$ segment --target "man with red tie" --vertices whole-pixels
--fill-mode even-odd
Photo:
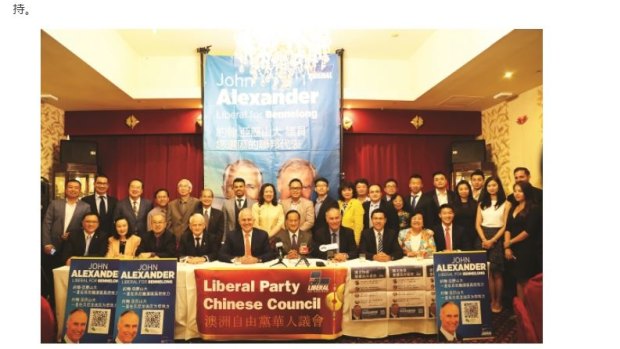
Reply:
[[[454,218],[454,210],[452,206],[448,204],[442,204],[439,209],[439,215],[440,223],[436,225],[431,229],[434,231],[434,237],[437,251],[468,250],[472,249],[465,236],[464,229],[460,226],[453,224]]]

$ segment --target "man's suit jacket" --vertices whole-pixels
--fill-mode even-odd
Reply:
[[[41,240],[42,246],[53,244],[58,252],[61,252],[62,242],[61,236],[64,232],[65,216],[65,211],[66,199],[56,199],[50,203],[46,212],[43,223]],[[86,203],[79,200],[78,199],[74,213],[68,226],[67,231],[81,230],[81,222],[84,215],[90,212],[90,206]]]
[[[305,198],[301,197],[297,210],[300,214],[300,230],[308,231],[312,231],[312,227],[314,226],[314,216],[315,218],[313,202]],[[288,198],[281,201],[281,202],[285,216],[288,211],[291,210],[292,199]]]
[[[404,254],[402,249],[398,241],[398,234],[393,230],[384,227],[383,236],[383,252],[388,255],[394,260],[402,258]],[[377,245],[375,237],[374,229],[365,229],[362,233],[360,245],[359,249],[359,253],[365,253],[368,260],[373,260],[375,254],[377,254]]]
[[[430,200],[424,193],[420,192],[417,198],[415,208],[412,207],[411,202],[412,197],[411,193],[404,198],[404,205],[403,209],[408,212],[409,212],[412,217],[414,213],[420,212],[425,215],[426,206]]]
[[[448,341],[444,334],[443,334],[440,329],[437,333],[438,335],[438,342],[441,343],[447,343]],[[461,342],[461,337],[456,332],[455,338],[456,342]]]
[[[65,241],[65,245],[62,252],[62,261],[64,265],[69,258],[76,256],[85,256],[86,241],[83,230],[81,228],[76,230],[71,231],[69,238]],[[96,231],[91,239],[88,252],[86,256],[93,257],[104,257],[106,253],[108,244],[107,235],[102,232]]]
[[[195,213],[197,206],[201,206],[200,200],[193,197],[189,197],[186,204],[185,212],[183,213],[181,201],[180,199],[176,199],[171,201],[168,206],[167,211],[167,217],[168,225],[170,229],[175,236],[178,241],[182,234],[188,229],[189,225],[189,219],[191,215]]]
[[[225,228],[225,223],[224,214],[222,211],[211,206],[211,210],[207,228],[207,233],[216,235],[218,241],[222,242]],[[200,213],[204,215],[204,210],[202,204],[196,206],[195,213]]]
[[[339,252],[348,254],[350,259],[354,259],[358,257],[358,250],[355,242],[353,230],[344,226],[340,226],[338,236]],[[313,252],[314,258],[327,259],[327,252],[321,252],[318,248],[322,245],[331,244],[331,234],[328,226],[315,232],[313,238],[316,247]]]
[[[240,210],[237,209],[236,202],[237,198],[233,197],[232,199],[227,199],[224,203],[222,210],[224,214],[225,229],[224,236],[224,240],[228,233],[236,229],[240,229],[240,225],[238,223],[238,214]],[[251,208],[256,201],[247,197],[244,203],[243,208]]]
[[[285,255],[292,249],[292,243],[290,235],[287,229],[281,229],[275,237],[275,241],[278,241],[278,238],[283,244],[283,251]],[[298,246],[304,242],[307,246],[310,255],[314,249],[314,243],[312,238],[312,234],[309,232],[300,230],[297,237],[297,242]],[[299,251],[298,247],[297,249],[298,253]]]
[[[107,195],[106,206],[106,214],[102,216],[99,212],[97,204],[96,197],[99,194],[93,194],[85,197],[81,200],[90,205],[90,211],[93,212],[98,213],[99,217],[100,224],[99,229],[107,234],[111,234],[114,232],[113,217],[114,212],[118,201],[117,198]]]
[[[153,253],[157,256],[163,258],[177,258],[176,238],[169,230],[165,230],[160,237],[159,247],[157,247],[156,239],[155,235],[152,231],[148,231],[142,238],[138,252],[139,253],[149,252]]]
[[[122,216],[126,217],[129,221],[131,226],[134,228],[134,232],[138,234],[141,238],[145,234],[147,230],[146,221],[148,213],[152,208],[152,203],[150,200],[143,198],[140,199],[140,203],[137,218],[134,214],[131,199],[128,197],[118,202],[116,208],[114,212],[114,220]]]
[[[327,210],[330,208],[335,208],[339,209],[339,205],[337,200],[335,200],[328,196],[327,195],[325,199],[321,205],[317,215],[316,214],[314,225],[311,231],[314,233],[319,230],[324,228],[328,228],[328,227],[325,215]],[[312,203],[316,206],[316,200]]]
[[[236,229],[236,230],[226,233],[226,239],[220,250],[218,259],[223,262],[231,263],[234,258],[242,256],[245,254],[244,238],[241,229]],[[251,242],[251,255],[263,261],[272,260],[275,256],[269,245],[269,238],[267,232],[253,227]]]
[[[427,206],[427,212],[424,218],[424,227],[430,227],[434,226],[440,222],[439,213],[439,203],[435,188],[431,191],[424,193],[432,200]],[[448,201],[447,203],[454,207],[456,197],[453,191],[447,190],[447,197]]]
[[[200,242],[200,246],[196,249],[195,244],[195,238],[190,230],[186,230],[181,237],[179,245],[179,256],[187,256],[198,257],[207,256],[209,262],[218,260],[218,254],[220,249],[221,243],[214,234],[209,234],[204,231]]]
[[[391,229],[395,231],[399,231],[399,222],[398,215],[395,209],[392,204],[381,199],[379,208],[386,213],[386,223],[385,227]],[[372,224],[369,215],[370,206],[371,202],[367,201],[362,204],[364,211],[364,229],[368,229],[372,227]]]
[[[471,248],[470,244],[465,234],[464,228],[453,223],[451,231],[452,245],[452,250],[470,250]],[[435,241],[436,249],[438,251],[442,251],[446,249],[445,233],[444,231],[443,224],[439,223],[439,224],[434,226],[432,229],[434,233],[433,237]]]

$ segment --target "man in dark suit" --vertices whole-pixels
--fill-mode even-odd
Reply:
[[[370,229],[365,229],[362,233],[359,249],[359,253],[365,253],[367,259],[383,262],[399,259],[403,257],[403,251],[398,241],[398,236],[396,231],[386,228],[386,215],[384,211],[380,209],[377,209],[373,211],[371,218],[373,227]]]
[[[90,205],[91,212],[97,212],[100,219],[100,227],[99,229],[109,235],[114,232],[113,215],[118,201],[115,197],[108,195],[109,183],[109,178],[103,174],[98,174],[95,178],[95,194],[84,197],[82,201]]]
[[[435,172],[433,175],[433,180],[434,190],[424,193],[431,199],[426,206],[426,213],[423,213],[425,226],[430,227],[434,226],[439,223],[439,207],[444,204],[454,205],[456,198],[455,193],[448,189],[448,183],[447,176],[442,172]]]
[[[328,209],[334,207],[339,208],[338,202],[330,197],[328,194],[329,192],[329,182],[325,177],[320,177],[315,180],[314,185],[317,196],[313,203],[314,204],[315,220],[312,230],[313,234],[318,230],[327,228],[327,223],[325,214]]]
[[[305,254],[314,249],[312,235],[310,232],[300,230],[300,215],[298,211],[294,210],[291,210],[286,213],[285,220],[285,225],[286,229],[282,229],[275,237],[275,241],[281,241],[283,245],[283,252],[286,256],[286,258],[293,259],[300,258],[300,246],[305,244],[306,248]]]
[[[166,215],[161,212],[151,215],[151,220],[152,230],[147,232],[142,238],[139,249],[139,254],[141,258],[152,258],[156,257],[163,258],[177,258],[176,237],[166,228],[167,224]]]
[[[238,177],[233,180],[233,191],[234,195],[232,199],[227,199],[224,203],[222,210],[224,214],[225,229],[224,240],[229,232],[240,229],[238,218],[239,211],[244,208],[251,208],[256,201],[246,196],[245,179]]]
[[[408,185],[410,192],[404,199],[404,210],[410,213],[411,216],[419,212],[425,215],[425,204],[422,189],[423,191],[423,184],[422,177],[418,174],[412,174],[409,179],[409,185]]]
[[[396,195],[398,195],[398,183],[396,179],[392,178],[389,178],[385,181],[384,186],[384,191],[385,195],[384,198],[386,202],[391,202]]]
[[[440,223],[434,226],[432,229],[434,233],[434,237],[437,251],[468,250],[469,250],[473,247],[469,245],[469,242],[465,235],[464,228],[453,224],[454,218],[454,210],[452,206],[448,204],[443,204],[439,210],[439,215]]]
[[[71,232],[63,250],[62,259],[66,265],[70,265],[70,261],[71,257],[76,256],[101,257],[105,256],[108,243],[106,234],[98,230],[99,226],[98,214],[89,212],[84,215],[82,219],[82,228]]]
[[[438,333],[438,342],[442,343],[451,342],[460,342],[461,340],[457,333],[457,329],[459,325],[459,307],[453,302],[449,301],[444,303],[441,307],[440,312],[440,316],[441,324]]]
[[[374,184],[369,187],[368,194],[370,201],[363,202],[364,214],[364,229],[368,229],[371,228],[370,219],[372,212],[376,209],[381,209],[385,212],[387,221],[386,223],[386,227],[397,232],[399,231],[399,222],[398,215],[392,203],[389,203],[382,199],[382,193],[381,188],[378,184]]]
[[[179,256],[183,257],[187,257],[186,262],[192,264],[198,264],[217,260],[218,253],[221,245],[214,234],[207,234],[205,229],[206,227],[205,217],[199,213],[194,213],[189,219],[189,230],[183,233],[180,241],[179,250]]]
[[[143,193],[143,182],[139,179],[132,179],[129,183],[128,192],[129,196],[119,202],[118,200],[117,206],[114,212],[114,220],[122,216],[127,218],[129,221],[129,226],[134,227],[134,233],[137,233],[141,237],[147,232],[146,224],[147,216],[152,207],[151,201],[141,197]]]
[[[248,207],[240,210],[238,219],[240,228],[230,232],[226,233],[225,242],[220,250],[219,257],[220,261],[229,263],[252,264],[270,260],[274,258],[274,254],[269,245],[269,238],[267,232],[262,230],[253,228],[254,220],[252,216],[252,211]]]
[[[335,261],[342,262],[350,259],[354,259],[358,257],[357,246],[355,242],[353,230],[341,225],[342,219],[340,209],[336,207],[334,207],[327,209],[325,216],[328,227],[317,230],[313,237],[316,247],[313,253],[314,258],[327,259],[327,252],[321,252],[318,248],[322,245],[326,245],[334,243],[338,243],[338,248],[333,258]]]
[[[530,183],[530,179],[531,177],[529,169],[522,167],[516,167],[513,172],[515,181],[515,183],[520,181],[524,181]],[[543,201],[543,190],[539,188],[532,186],[532,202],[542,207]],[[512,205],[516,205],[517,203],[514,197],[514,192],[507,197],[507,199]]]
[[[49,205],[44,218],[41,235],[41,240],[44,254],[42,260],[45,269],[50,271],[64,263],[61,257],[64,244],[69,237],[71,231],[80,230],[82,217],[91,210],[88,204],[79,200],[79,196],[81,192],[81,183],[74,179],[70,179],[65,184],[65,198],[55,200]],[[73,211],[70,216],[66,213]]]
[[[222,211],[215,208],[212,205],[214,199],[214,195],[212,190],[206,187],[201,193],[200,204],[196,206],[195,212],[203,215],[207,223],[207,233],[215,235],[218,241],[222,242],[224,231],[224,215]]]
[[[193,187],[192,183],[186,179],[182,179],[178,182],[177,187],[179,197],[168,204],[167,211],[167,217],[170,229],[178,241],[182,233],[188,229],[189,217],[195,213],[196,207],[200,205],[199,199],[191,196],[191,194]]]

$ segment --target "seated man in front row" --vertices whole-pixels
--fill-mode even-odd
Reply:
[[[199,213],[194,213],[189,219],[189,229],[184,232],[183,233],[180,240],[179,253],[179,257],[187,257],[187,263],[196,264],[213,261],[217,260],[218,252],[221,245],[217,238],[217,234],[208,234],[206,231],[206,225],[204,216]]]
[[[349,259],[354,259],[358,257],[357,247],[354,238],[354,234],[352,229],[345,227],[341,225],[342,217],[339,208],[335,207],[331,207],[326,210],[325,216],[327,224],[327,227],[321,228],[315,232],[314,239],[316,247],[313,251],[313,256],[322,259],[327,259],[327,252],[322,252],[319,250],[319,246],[324,245],[328,245],[333,243],[338,245],[338,248],[335,252],[333,259],[339,262],[343,262]]]
[[[313,250],[314,247],[311,233],[300,230],[300,215],[298,211],[294,210],[290,210],[286,213],[285,220],[285,225],[286,229],[282,229],[275,237],[275,241],[281,241],[283,245],[283,250],[286,258],[293,259],[300,258],[300,248],[304,243],[307,248],[306,254]]]
[[[166,228],[167,222],[165,213],[158,212],[151,215],[151,224],[152,230],[147,232],[142,238],[139,248],[139,258],[177,258],[176,245],[176,238],[171,231]]]
[[[386,213],[380,208],[374,210],[371,215],[372,227],[373,228],[365,229],[362,233],[359,250],[360,253],[365,253],[368,259],[383,262],[400,259],[404,256],[403,251],[398,241],[398,233],[394,230],[385,228],[386,222]]]
[[[223,262],[247,264],[261,263],[273,259],[274,255],[269,245],[268,233],[262,230],[253,228],[254,220],[252,216],[252,211],[248,208],[243,208],[238,215],[238,220],[240,225],[240,229],[236,229],[226,234],[225,242],[222,246],[219,253],[219,260]]]

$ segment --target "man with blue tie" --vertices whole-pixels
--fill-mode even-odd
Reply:
[[[365,229],[362,233],[359,249],[359,253],[365,253],[368,259],[383,262],[400,259],[404,256],[403,251],[398,241],[398,233],[392,229],[386,228],[386,213],[380,208],[372,212],[372,229]]]
[[[238,219],[240,228],[227,233],[223,246],[221,247],[218,259],[223,262],[245,264],[252,264],[259,263],[270,260],[274,258],[274,254],[269,245],[269,240],[267,232],[257,228],[253,228],[254,220],[251,209],[247,208],[240,209]]]

